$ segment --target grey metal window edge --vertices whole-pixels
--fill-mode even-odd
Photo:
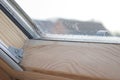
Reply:
[[[10,52],[5,44],[1,41],[0,42],[0,58],[2,59],[12,68],[19,71],[23,71],[23,70],[19,65],[18,63],[20,62],[18,58],[17,58]]]
[[[90,43],[88,42],[93,43],[99,43],[112,44],[120,44],[120,38],[118,37],[106,37],[98,36],[94,36],[80,35],[72,35],[58,34],[48,34],[44,35],[44,38],[43,39],[49,40],[53,40],[66,41],[79,42],[85,42]]]
[[[25,15],[25,13],[17,4],[14,0],[0,0],[0,4],[3,6],[4,6],[5,9],[18,21],[22,26],[23,27],[24,27],[26,31],[27,31],[31,34],[34,39],[39,38],[40,38],[40,36],[35,29],[36,29],[35,26],[35,25],[32,21],[27,15],[26,13]]]

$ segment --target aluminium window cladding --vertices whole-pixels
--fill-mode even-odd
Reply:
[[[5,9],[0,3],[0,8],[7,16],[7,18],[8,16],[10,20],[17,26],[18,26],[19,29],[30,39],[34,38],[22,27],[20,23],[18,23],[18,21]]]
[[[31,21],[30,19],[24,12],[17,4],[14,0],[13,1],[11,0],[12,1],[6,0],[1,0],[0,3],[0,8],[12,22],[26,35],[29,39],[38,38],[40,37],[37,33],[35,29],[34,30],[34,25]]]

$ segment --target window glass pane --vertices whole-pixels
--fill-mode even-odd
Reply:
[[[15,0],[22,8],[33,20],[34,22],[37,26],[40,31],[42,31],[42,33],[46,35],[46,37],[60,38],[64,38],[64,39],[68,38],[73,39],[73,38],[77,40],[77,39],[89,41],[90,40],[94,42],[95,41],[111,42],[120,43],[120,38],[119,40],[120,34],[120,14],[119,7],[120,9],[119,0],[30,0]]]

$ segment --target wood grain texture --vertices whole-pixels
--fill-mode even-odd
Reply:
[[[6,71],[5,73],[0,67],[0,80],[11,80],[9,76],[8,75],[7,73],[6,75]]]
[[[8,46],[13,46],[19,48],[21,48],[24,44],[24,43],[27,38],[21,31],[8,17],[0,10],[0,39]]]
[[[38,72],[24,71],[16,71],[11,68],[1,59],[0,60],[0,68],[6,72],[8,75],[9,73],[9,75],[13,80],[17,80],[15,79],[20,80],[74,80],[72,79],[62,77],[49,75],[45,74],[37,73]],[[87,78],[86,80],[88,80]]]
[[[36,72],[52,75],[58,76],[62,76],[76,79],[80,79],[82,76],[83,78],[87,77],[92,78],[88,80],[94,80],[95,78],[99,79],[112,80],[120,80],[120,45],[110,44],[106,44],[88,43],[82,43],[68,42],[64,42],[40,41],[30,40],[26,45],[24,48],[24,56],[21,64],[26,70]]]

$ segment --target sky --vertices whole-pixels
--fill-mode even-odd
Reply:
[[[109,30],[113,32],[118,31],[116,32],[120,32],[120,0],[15,0],[23,9],[32,19],[36,19],[45,20],[54,18],[58,18],[73,19],[83,21],[95,21],[100,22]]]

